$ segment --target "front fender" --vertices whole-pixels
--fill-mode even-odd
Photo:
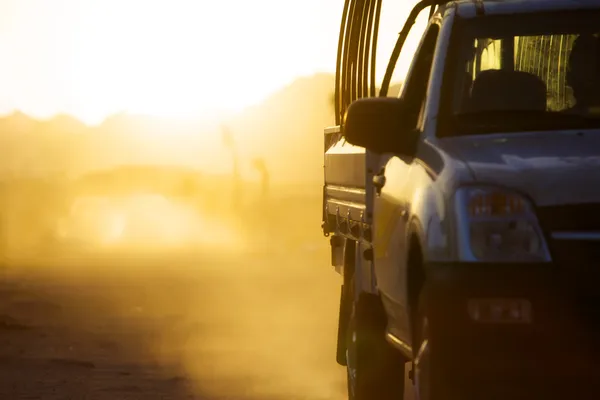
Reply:
[[[449,216],[446,199],[443,192],[437,188],[433,181],[432,184],[417,191],[413,197],[407,232],[407,239],[417,238],[421,249],[423,253],[422,255],[425,262],[445,262],[451,260],[452,253],[450,235],[450,229]]]

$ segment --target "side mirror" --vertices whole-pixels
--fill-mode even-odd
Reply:
[[[350,105],[346,113],[343,128],[343,135],[349,143],[379,154],[386,153],[392,153],[404,155],[413,155],[417,136],[407,130],[403,123],[405,119],[405,110],[402,100],[397,98],[377,97],[375,98],[366,98],[357,100]]]

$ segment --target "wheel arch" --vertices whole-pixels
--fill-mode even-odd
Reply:
[[[425,234],[421,222],[416,218],[412,218],[408,226],[407,235],[408,250],[407,257],[407,274],[406,278],[407,292],[407,301],[409,316],[410,327],[412,339],[414,338],[415,322],[420,294],[425,282],[426,278],[424,263],[425,258],[424,249]]]

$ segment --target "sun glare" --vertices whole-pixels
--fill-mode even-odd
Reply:
[[[212,1],[180,0],[144,2],[132,0],[102,1],[86,0],[77,5],[77,39],[71,61],[71,88],[80,100],[74,111],[88,122],[96,122],[108,113],[120,110],[163,117],[178,118],[210,116],[216,113],[234,113],[259,102],[300,75],[312,73],[319,69],[318,62],[320,51],[315,33],[300,27],[302,22],[310,21],[310,15],[317,15],[321,6],[316,2],[295,11],[295,20],[286,19],[297,6],[289,2],[278,2],[274,0],[260,0],[252,2],[229,0],[216,2]]]
[[[79,83],[84,100],[78,113],[88,120],[94,120],[115,109],[136,113],[179,118],[237,110],[253,100],[250,92],[244,92],[232,97],[228,87],[233,71],[229,65],[232,61],[225,51],[219,51],[219,47],[230,45],[228,36],[221,31],[218,24],[206,15],[215,11],[204,2],[152,2],[122,1],[118,6],[113,2],[88,2],[80,8],[79,20],[87,22],[78,26],[80,32],[77,50],[74,55],[76,66],[72,81]]]
[[[235,113],[246,107],[259,103],[271,94],[301,76],[334,71],[340,17],[343,5],[343,0],[306,0],[302,2],[271,0],[152,0],[0,0],[0,51],[10,55],[0,66],[0,114],[18,109],[37,117],[46,117],[59,113],[72,114],[89,124],[99,123],[110,114],[123,111],[174,118],[201,117]],[[381,30],[379,48],[383,50],[377,67],[383,71],[403,19],[413,2],[387,2],[383,25],[390,26]]]

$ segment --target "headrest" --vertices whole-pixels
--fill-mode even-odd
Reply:
[[[574,42],[572,49],[569,56],[567,72],[567,84],[577,91],[579,96],[583,95],[583,92],[587,92],[588,96],[597,97],[600,84],[600,37],[592,35],[580,35]]]
[[[545,83],[539,78],[532,74],[520,71],[500,70],[486,70],[479,73],[473,83],[469,104],[469,112],[474,112],[502,110],[534,110],[545,111],[547,107],[547,89]]]
[[[465,72],[462,84],[462,90],[460,100],[460,109],[463,110],[469,106],[469,102],[471,90],[473,82],[472,74]]]

